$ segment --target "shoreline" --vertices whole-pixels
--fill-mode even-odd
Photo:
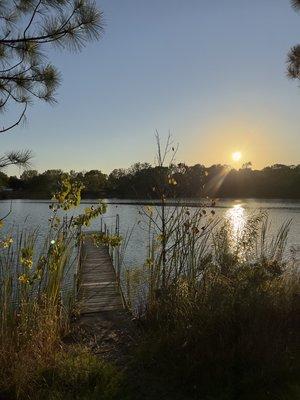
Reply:
[[[266,207],[257,207],[263,209],[300,209],[300,199],[290,199],[268,198],[220,198],[217,200],[190,200],[186,199],[180,200],[173,200],[175,199],[166,200],[165,206],[172,207],[188,207],[195,208],[199,207],[217,209],[222,209],[231,208],[233,205],[218,204],[218,201],[224,201],[241,202],[245,201],[268,202],[270,206]],[[123,201],[122,199],[102,199],[107,205],[114,206],[149,206],[160,207],[164,204],[159,200],[132,200],[128,199]],[[43,204],[47,205],[54,201],[50,199],[38,199],[18,198],[13,199],[0,199],[0,203],[7,203],[17,201],[23,201],[27,204]],[[277,202],[282,203],[287,202],[294,203],[296,207],[284,207],[272,206],[272,204]],[[80,204],[87,205],[95,205],[99,203],[96,199],[83,199]],[[253,208],[248,206],[252,204],[242,204],[246,208]]]

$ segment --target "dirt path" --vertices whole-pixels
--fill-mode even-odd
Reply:
[[[85,314],[79,317],[74,326],[75,338],[77,341],[88,346],[95,355],[99,356],[103,359],[124,368],[128,357],[129,357],[130,349],[134,344],[136,340],[136,330],[130,315],[124,310],[122,311],[106,311],[90,314]]]

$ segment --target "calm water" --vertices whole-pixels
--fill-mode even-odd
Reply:
[[[245,200],[223,200],[219,201],[214,209],[216,213],[214,218],[225,218],[231,223],[234,230],[241,229],[248,215],[249,216],[260,210],[268,212],[271,227],[270,231],[273,235],[283,223],[288,220],[292,220],[292,223],[289,236],[288,247],[300,248],[300,201],[274,200],[261,200],[247,199]],[[124,261],[127,267],[139,265],[143,262],[146,252],[146,240],[147,234],[143,228],[143,224],[139,222],[142,218],[140,212],[143,206],[139,206],[135,204],[112,204],[121,201],[117,200],[110,200],[111,204],[108,205],[108,210],[105,216],[106,223],[110,226],[114,226],[116,213],[120,216],[120,231],[124,238],[131,230],[131,238],[126,249]],[[14,226],[23,227],[27,229],[39,227],[41,237],[47,229],[51,215],[47,201],[14,200],[12,203],[12,211],[5,221],[5,230],[8,231]],[[0,217],[6,215],[10,209],[10,201],[0,201]],[[100,229],[100,221],[99,219],[92,222],[91,229]],[[78,212],[93,203],[86,200],[80,207]],[[127,199],[122,202],[131,203]]]

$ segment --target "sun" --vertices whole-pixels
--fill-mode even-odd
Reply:
[[[237,162],[241,160],[242,156],[242,155],[240,151],[236,151],[232,153],[232,157],[233,161]]]

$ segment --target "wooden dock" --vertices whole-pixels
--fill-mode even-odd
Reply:
[[[78,307],[81,314],[88,314],[109,311],[119,311],[124,310],[121,293],[119,289],[113,264],[107,248],[106,246],[96,247],[91,237],[91,233],[86,233],[81,247],[80,258],[80,262],[78,270],[77,303]]]

